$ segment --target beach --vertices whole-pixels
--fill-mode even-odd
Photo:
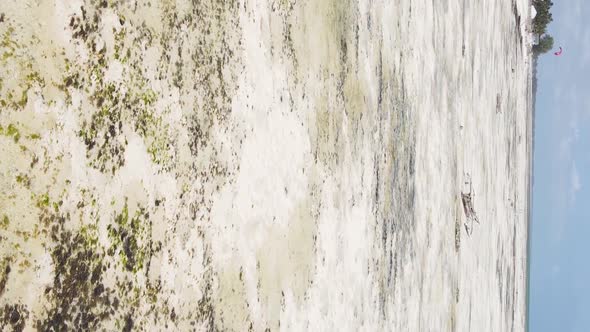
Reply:
[[[0,207],[0,326],[17,330],[37,330],[360,331],[523,331],[526,324],[527,246],[532,135],[531,53],[526,27],[530,14],[528,1],[499,2],[359,1],[246,0],[236,1],[31,1],[0,2]],[[475,218],[468,214],[461,195],[468,195]]]

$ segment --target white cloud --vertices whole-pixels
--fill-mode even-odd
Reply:
[[[558,11],[563,14],[557,18],[567,34],[573,37],[579,41],[581,32],[580,25],[583,13],[583,8],[582,8],[584,0],[574,0],[563,4],[564,8],[565,9]]]
[[[561,139],[559,149],[561,160],[568,160],[571,158],[572,150],[572,146],[575,141],[576,140],[575,135],[571,134],[566,136]]]
[[[575,162],[573,162],[572,165],[572,169],[570,175],[571,175],[570,190],[570,202],[573,204],[575,201],[576,195],[578,191],[582,188],[582,186],[580,178]]]
[[[578,118],[577,103],[578,99],[576,95],[572,94],[569,99],[573,106],[570,115],[570,120],[567,126],[567,131],[560,141],[559,146],[559,150],[562,160],[568,160],[572,159],[572,145],[577,141],[580,136],[580,130]]]
[[[555,100],[561,100],[561,99],[563,95],[563,89],[561,85],[555,85],[553,88],[553,96]]]
[[[586,28],[583,33],[583,36],[578,42],[581,47],[581,65],[586,66],[590,63],[590,28]]]
[[[570,124],[570,128],[572,132],[572,137],[573,135],[574,140],[578,140],[580,132],[579,127],[577,120],[572,120],[572,121]]]

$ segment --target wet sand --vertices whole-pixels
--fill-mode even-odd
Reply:
[[[481,331],[524,330],[526,309],[526,251],[531,140],[530,53],[524,28],[529,16],[527,1],[509,3],[342,1],[133,1],[41,1],[0,2],[0,153],[0,320],[0,326],[14,329],[135,330],[331,331],[338,330]],[[479,223],[471,223],[464,213],[460,194],[471,190]]]

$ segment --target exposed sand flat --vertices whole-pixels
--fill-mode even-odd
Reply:
[[[362,331],[524,331],[526,307],[526,255],[530,138],[530,55],[523,25],[528,21],[529,3],[397,1],[209,1],[17,0],[0,2],[0,242],[0,327],[17,330],[105,330]],[[479,224],[470,222],[464,213],[460,194],[471,190]]]

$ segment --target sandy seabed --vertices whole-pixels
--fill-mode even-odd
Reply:
[[[530,47],[525,28],[530,16],[528,1],[432,1],[324,0],[226,1],[2,0],[0,8],[0,328],[8,330],[391,331],[523,331],[526,323],[526,253],[531,137]],[[460,194],[470,192],[479,224],[466,217]]]

